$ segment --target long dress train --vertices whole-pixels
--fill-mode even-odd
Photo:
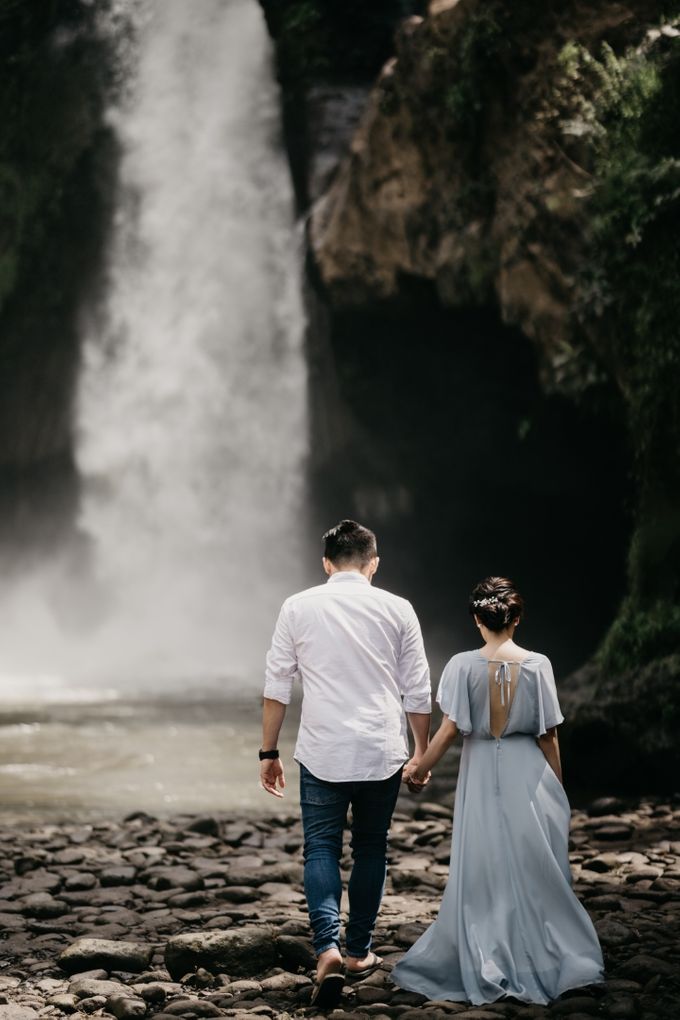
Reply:
[[[545,656],[532,653],[520,663],[490,661],[476,651],[456,654],[443,673],[437,699],[444,713],[456,723],[464,738],[455,802],[450,874],[437,919],[393,969],[392,978],[398,986],[438,999],[486,1004],[508,995],[527,1002],[546,1003],[569,989],[603,981],[603,959],[594,926],[572,889],[568,858],[569,804],[565,791],[537,745],[535,738],[563,721],[550,662]],[[492,708],[500,705],[505,716],[504,728],[492,727]]]

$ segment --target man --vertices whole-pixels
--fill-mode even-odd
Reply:
[[[346,930],[346,975],[365,975],[382,963],[370,948],[385,881],[387,835],[399,789],[403,767],[409,756],[406,720],[412,732],[416,749],[409,764],[416,764],[428,745],[431,705],[430,679],[419,622],[408,601],[370,585],[379,563],[374,533],[353,521],[344,520],[325,534],[323,565],[329,581],[288,598],[280,611],[266,665],[260,779],[264,790],[279,797],[286,781],[276,745],[296,674],[300,676],[303,688],[302,717],[294,756],[300,767],[300,792],[304,838],[304,882],[317,959],[317,982],[313,1002],[321,1008],[333,1007],[340,1000],[343,984],[343,962],[339,943],[341,883],[339,863],[348,808],[352,807],[351,845],[354,864],[349,882],[349,918]]]

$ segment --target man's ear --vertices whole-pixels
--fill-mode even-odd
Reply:
[[[333,567],[331,561],[325,557],[322,557],[322,564],[325,572],[329,577],[333,572]]]

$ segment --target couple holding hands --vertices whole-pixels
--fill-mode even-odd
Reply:
[[[450,870],[438,917],[391,972],[394,984],[432,999],[486,1003],[509,997],[530,1003],[546,1003],[567,990],[603,981],[602,953],[593,924],[572,890],[568,857],[569,805],[562,783],[557,727],[563,720],[548,657],[517,646],[513,634],[522,614],[523,599],[508,579],[490,576],[475,587],[468,603],[483,646],[454,655],[443,671],[436,698],[444,718],[430,741],[431,681],[418,620],[409,601],[371,585],[379,563],[374,533],[346,519],[325,534],[323,564],[328,581],[289,597],[282,606],[267,657],[260,778],[264,790],[279,797],[286,781],[276,745],[295,677],[300,676],[303,690],[302,715],[294,757],[300,768],[300,795],[304,836],[304,883],[317,961],[317,979],[312,1002],[322,1010],[338,1005],[346,979],[365,976],[383,963],[370,948],[384,887],[388,830],[402,781],[416,792],[429,781],[430,771],[460,734],[463,744],[455,801]],[[348,887],[349,915],[345,931],[345,959],[340,950],[341,853],[349,806],[353,865]],[[409,756],[408,727],[414,740],[414,754]]]

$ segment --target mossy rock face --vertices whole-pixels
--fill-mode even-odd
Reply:
[[[643,790],[676,791],[680,772],[680,743],[677,736],[680,731],[680,654],[674,654],[649,663],[641,668],[600,680],[591,689],[590,695],[573,707],[563,729],[563,745],[567,782],[589,789],[606,789],[618,792]]]

